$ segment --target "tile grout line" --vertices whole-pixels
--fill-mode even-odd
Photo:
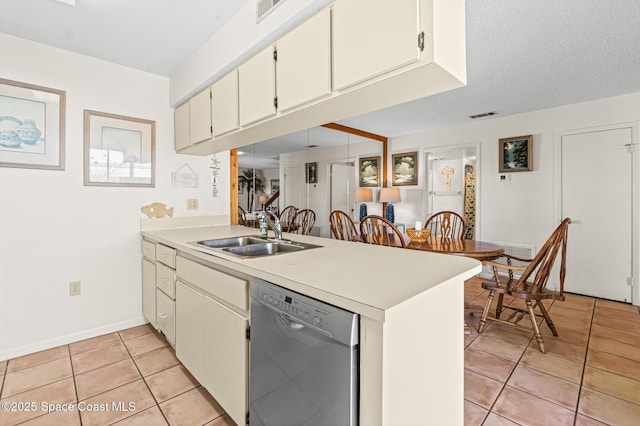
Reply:
[[[117,332],[119,337],[123,344],[129,356],[140,376],[144,384],[152,397],[154,401],[156,406],[165,420],[167,424],[171,424],[160,407],[159,403],[149,386],[146,379],[137,364],[126,343],[120,332]],[[129,418],[138,413],[136,413],[124,418],[117,421],[123,420]],[[154,407],[150,407],[140,412],[143,412]],[[155,330],[152,330],[149,334],[155,333]],[[147,354],[154,351],[148,351]],[[145,335],[143,335],[136,337],[141,337]],[[132,340],[131,338],[127,340]]]

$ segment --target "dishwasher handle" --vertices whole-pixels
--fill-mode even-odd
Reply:
[[[299,322],[286,313],[278,310],[278,314],[277,314],[279,321],[293,331],[300,332],[313,332],[321,334],[328,338],[333,340],[333,336],[330,332],[314,326],[311,324],[307,324]],[[271,307],[267,305],[265,306]]]
[[[283,312],[282,311],[279,315],[279,320],[287,326],[295,330],[300,330],[306,327],[302,324],[293,320],[292,320],[290,316]]]

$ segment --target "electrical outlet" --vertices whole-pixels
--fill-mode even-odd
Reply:
[[[72,296],[77,296],[81,294],[81,282],[79,281],[74,281],[69,283],[69,295]]]
[[[187,210],[198,210],[198,199],[187,199]]]

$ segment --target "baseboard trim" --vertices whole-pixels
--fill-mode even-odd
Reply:
[[[59,346],[118,331],[148,323],[144,317],[140,316],[135,318],[120,322],[110,324],[58,337],[53,339],[49,339],[30,344],[15,348],[11,348],[6,350],[0,351],[0,362],[22,356],[49,349]]]

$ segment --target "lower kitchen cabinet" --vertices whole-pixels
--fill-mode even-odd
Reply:
[[[167,340],[170,344],[175,345],[175,338],[176,334],[175,329],[175,303],[177,303],[158,288],[156,293],[157,321],[157,329],[164,334]]]
[[[156,312],[156,266],[154,262],[152,262],[146,258],[143,258],[142,263],[142,303],[143,315],[152,326],[157,327]]]
[[[248,347],[247,330],[249,325],[248,296],[248,281],[178,256],[177,263],[176,304],[176,356],[190,372],[211,394],[237,424],[245,424],[248,410]]]
[[[246,335],[249,320],[215,300],[205,296],[205,329],[204,350],[206,362],[204,381],[205,386],[235,422],[242,425],[246,418],[248,399],[248,341]]]
[[[176,285],[176,355],[185,367],[190,371],[192,375],[200,380],[204,376],[205,366],[204,338],[205,336],[205,322],[203,318],[205,311],[204,303],[205,299],[203,294],[178,281]]]

